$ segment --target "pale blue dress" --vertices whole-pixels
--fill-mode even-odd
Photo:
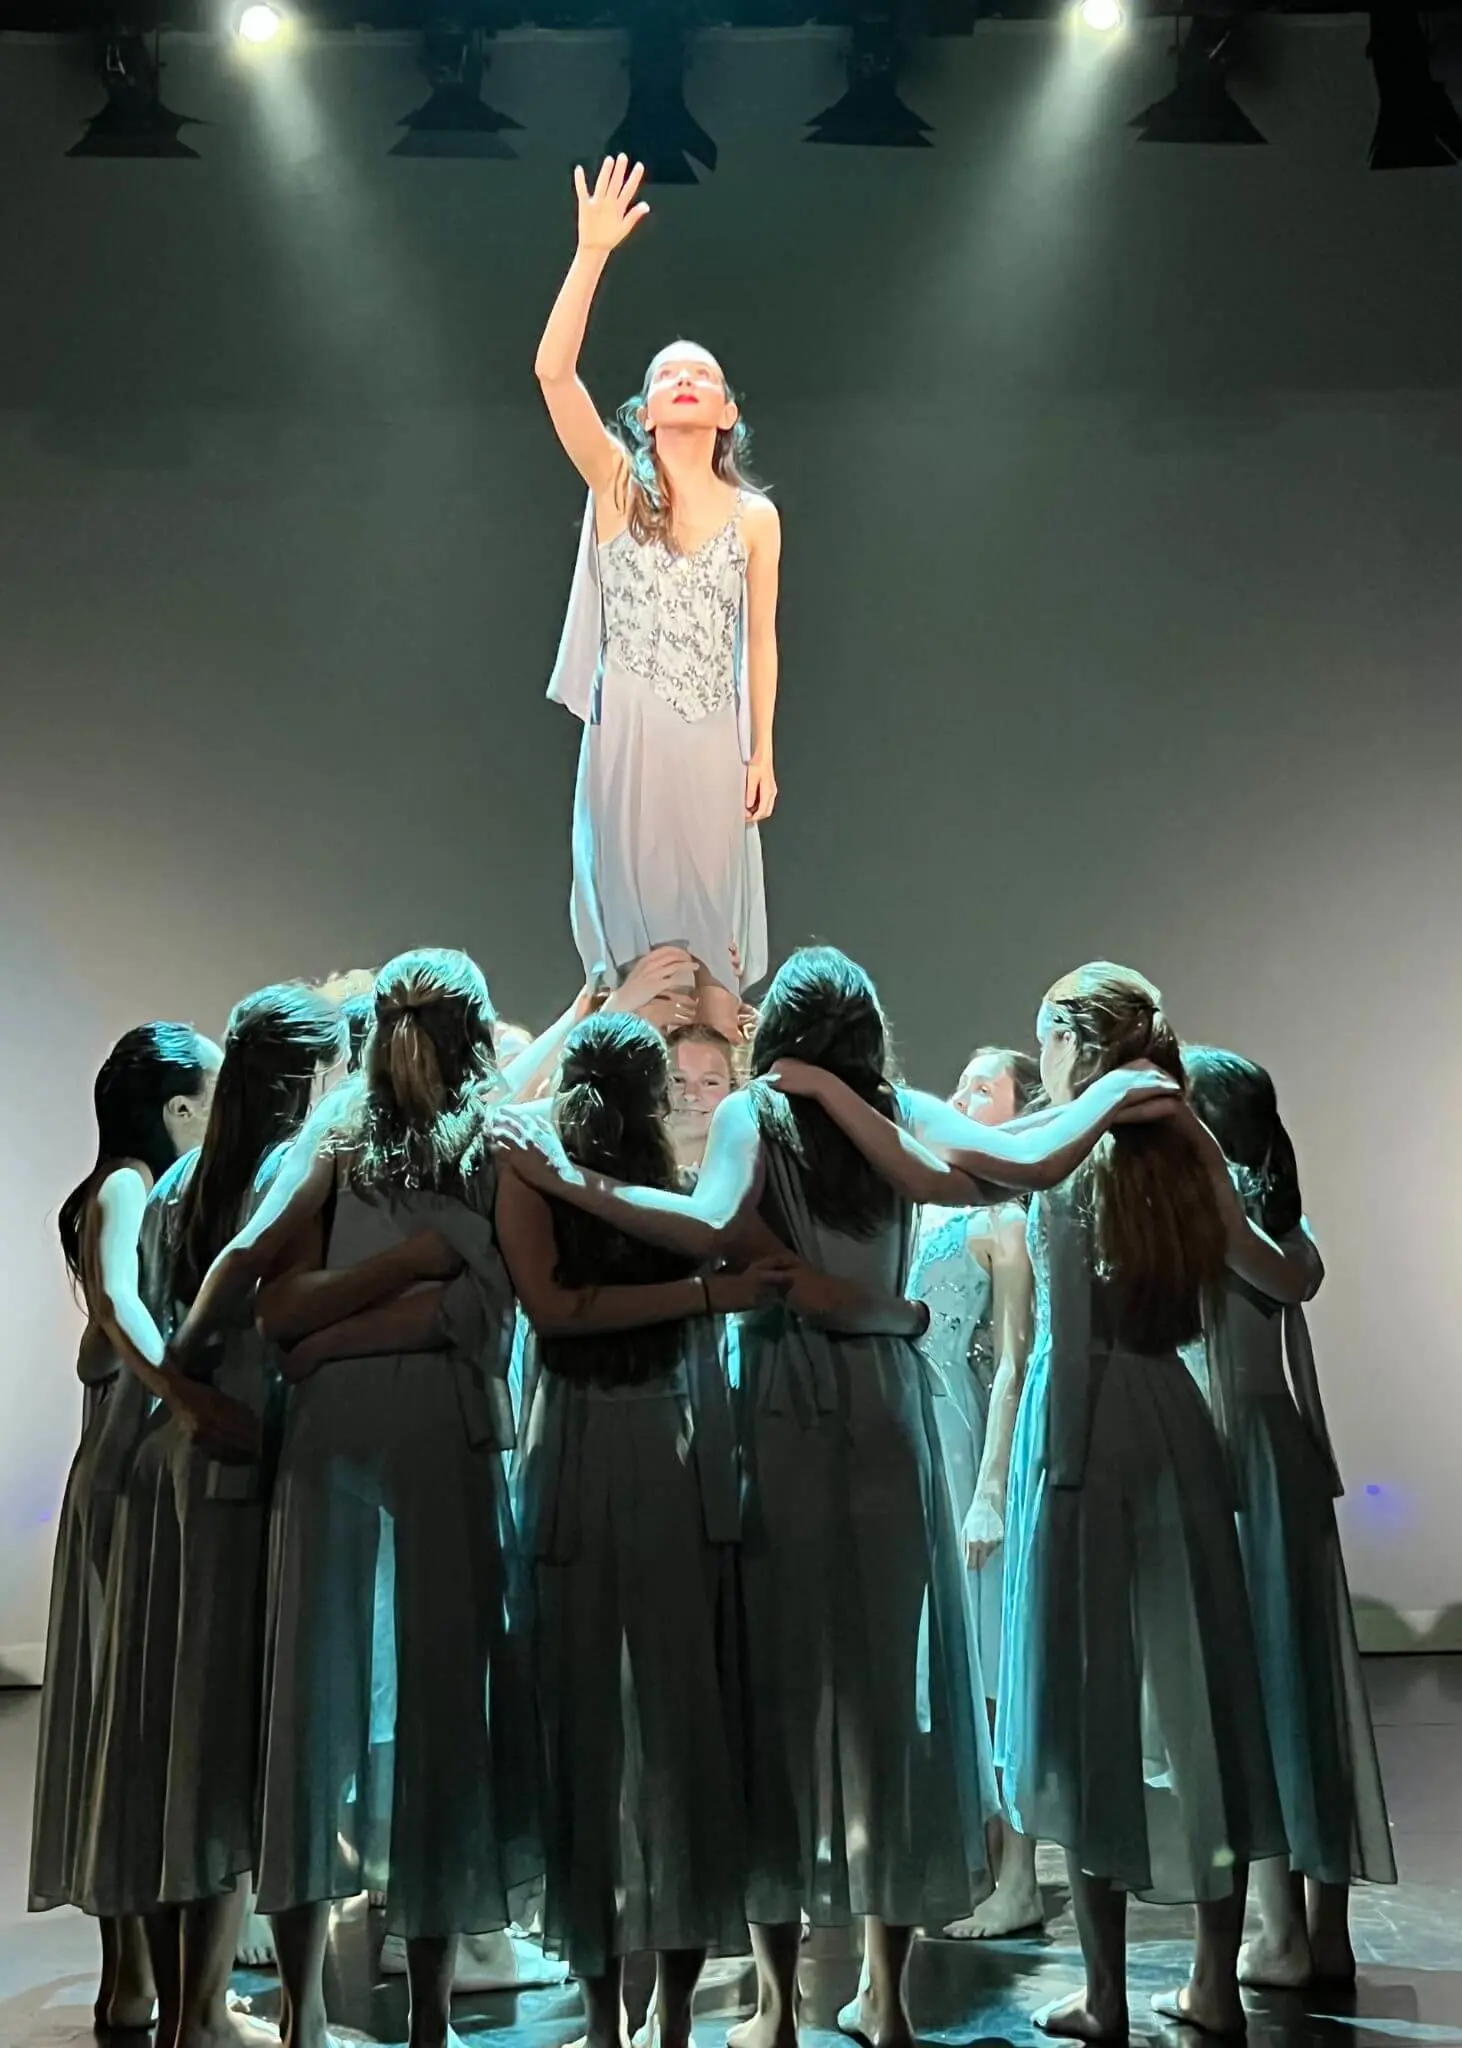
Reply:
[[[741,1318],[739,1403],[745,1482],[742,1546],[749,1820],[749,1920],[833,1927],[868,1913],[894,1925],[941,1925],[967,1913],[988,1887],[985,1822],[998,1811],[979,1661],[935,1413],[937,1375],[916,1343],[888,1337],[831,1337],[781,1309]],[[783,1144],[768,1141],[764,1215],[786,1244],[822,1270],[897,1294],[905,1290],[914,1213],[900,1201],[887,1226],[860,1240],[818,1223],[808,1208],[800,1168]]]
[[[745,771],[751,737],[746,672],[746,554],[739,508],[725,527],[688,555],[637,543],[627,530],[605,545],[596,542],[592,501],[586,517],[560,651],[549,693],[585,721],[574,804],[572,926],[585,973],[617,982],[635,960],[659,944],[682,945],[731,991],[753,986],[767,971],[766,911],[759,830],[745,820]]]
[[[1342,1885],[1357,1879],[1394,1884],[1397,1870],[1334,1508],[1341,1487],[1321,1407],[1302,1310],[1282,1307],[1233,1278],[1211,1343],[1226,1350],[1226,1393],[1239,1493],[1238,1527],[1255,1627],[1264,1700],[1293,1868],[1314,1880]],[[1319,1260],[1304,1225],[1279,1242],[1288,1252]]]
[[[961,1527],[973,1501],[984,1446],[995,1367],[992,1323],[993,1287],[990,1269],[969,1250],[969,1235],[980,1209],[930,1209],[922,1211],[908,1282],[909,1296],[928,1305],[931,1322],[922,1347],[938,1376],[936,1414],[957,1527]],[[1003,1600],[1004,1545],[978,1571],[969,1573],[969,1590],[975,1616],[981,1666],[988,1695],[993,1699],[998,1681]]]
[[[1126,1343],[1096,1272],[1089,1231],[1069,1183],[1032,1201],[1028,1234],[1036,1291],[1036,1337],[1017,1421],[1007,1508],[1004,1636],[995,1746],[1011,1820],[1022,1834],[1062,1845],[1083,1871],[1132,1893],[1167,1902],[1210,1901],[1231,1894],[1234,1866],[1285,1853],[1286,1836],[1269,1748],[1257,1658],[1236,1528],[1230,1463],[1201,1394],[1177,1349],[1155,1355]]]

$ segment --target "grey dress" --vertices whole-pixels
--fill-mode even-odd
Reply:
[[[84,1902],[95,1913],[142,1913],[161,1903],[184,1905],[223,1892],[253,1867],[264,1559],[269,1463],[215,1461],[160,1403],[147,1416],[120,1501],[106,1590],[106,1665],[90,1736]],[[147,1304],[164,1335],[172,1334],[186,1309],[171,1286],[181,1203],[199,1155],[192,1153],[169,1170],[151,1196],[142,1227]],[[198,1375],[264,1419],[277,1384],[270,1354],[245,1303],[200,1361]],[[241,1226],[262,1200],[286,1151],[280,1145],[263,1162],[237,1219]]]
[[[737,512],[723,529],[690,554],[672,554],[661,544],[641,545],[626,531],[602,546],[596,540],[590,503],[551,694],[585,720],[574,803],[572,925],[585,973],[618,980],[633,961],[660,943],[682,945],[728,989],[749,988],[767,968],[766,914],[759,831],[745,820],[745,767],[750,738],[745,666],[746,553]]]
[[[329,1237],[327,1267],[346,1268],[427,1226],[440,1231],[468,1263],[445,1297],[449,1349],[329,1362],[289,1391],[271,1514],[258,1905],[262,1913],[382,1890],[388,1931],[410,1937],[493,1930],[509,1924],[508,1890],[541,1874],[535,1822],[536,1747],[526,1640],[514,1624],[522,1601],[502,1454],[513,1439],[507,1382],[514,1304],[490,1223],[493,1184],[486,1172],[465,1201],[425,1192],[362,1192],[341,1184]],[[378,1617],[378,1587],[394,1610]]]
[[[935,1408],[957,1528],[961,1528],[973,1501],[984,1447],[995,1368],[992,1325],[993,1285],[990,1270],[969,1248],[970,1232],[980,1209],[927,1209],[921,1213],[908,1284],[909,1297],[926,1302],[931,1320],[922,1349],[939,1376]],[[975,1615],[980,1662],[988,1697],[994,1698],[999,1673],[1004,1555],[1002,1544],[979,1571],[969,1573],[969,1591]]]
[[[1133,1893],[1170,1902],[1214,1900],[1231,1893],[1234,1866],[1285,1852],[1285,1832],[1271,1762],[1226,1454],[1198,1389],[1177,1350],[1154,1354],[1127,1343],[1095,1275],[1089,1230],[1070,1183],[1032,1202],[1029,1237],[1036,1289],[1036,1335],[1016,1428],[1007,1506],[1004,1638],[998,1704],[997,1755],[1012,1821],[1024,1835],[1061,1844],[1086,1872]]]
[[[612,1958],[639,1951],[745,1947],[745,1874],[736,1691],[734,1560],[739,1528],[738,1476],[730,1404],[715,1322],[701,1317],[682,1326],[671,1367],[639,1383],[601,1385],[529,1360],[527,1408],[515,1478],[522,1538],[533,1560],[535,1665],[543,1736],[545,1877],[543,1941],[581,1976],[601,1975]]]
[[[1238,1528],[1256,1633],[1264,1700],[1293,1868],[1312,1879],[1342,1885],[1356,1878],[1394,1884],[1397,1871],[1333,1503],[1341,1489],[1308,1356],[1302,1310],[1282,1308],[1236,1279],[1230,1281],[1223,1318],[1213,1340],[1227,1350],[1227,1393],[1238,1480]],[[1279,1243],[1292,1254],[1317,1256],[1303,1224]],[[1303,1407],[1298,1406],[1285,1372],[1286,1351]]]
[[[831,1926],[868,1913],[895,1925],[933,1925],[964,1914],[986,1886],[985,1821],[998,1811],[977,1650],[935,1416],[935,1374],[915,1343],[887,1337],[831,1338],[781,1310],[746,1316],[740,1325],[741,1431],[746,1477],[742,1556],[745,1647],[751,1921]],[[866,1240],[848,1237],[815,1220],[807,1205],[800,1166],[781,1142],[767,1142],[766,1220],[797,1253],[826,1271],[898,1294],[906,1285],[913,1213],[900,1201],[888,1225]]]
[[[77,1370],[86,1389],[85,1428],[68,1477],[59,1517],[51,1590],[35,1784],[29,1899],[30,1911],[84,1902],[83,1868],[88,1820],[87,1750],[95,1697],[103,1682],[106,1658],[105,1595],[115,1523],[126,1477],[147,1420],[150,1398],[138,1380],[124,1367],[99,1327],[90,1323],[83,1339]],[[94,1202],[88,1215],[82,1249],[83,1293],[90,1300],[98,1294]],[[144,1265],[141,1292],[149,1292]]]

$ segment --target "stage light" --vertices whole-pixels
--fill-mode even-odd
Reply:
[[[1143,111],[1130,122],[1144,142],[1229,145],[1263,145],[1267,140],[1233,99],[1227,86],[1227,66],[1234,25],[1230,19],[1199,14],[1177,28],[1177,82],[1172,92]]]
[[[931,124],[903,102],[896,88],[900,61],[909,36],[909,16],[899,17],[885,7],[864,10],[852,23],[847,56],[848,88],[842,97],[810,120],[807,142],[844,146],[930,148]]]
[[[1371,10],[1368,52],[1377,88],[1378,116],[1370,151],[1370,166],[1376,170],[1452,167],[1462,160],[1462,119],[1443,85],[1434,78],[1427,35],[1417,9],[1395,5]]]
[[[644,163],[649,184],[697,183],[694,163],[714,172],[718,159],[717,145],[688,109],[684,96],[684,77],[688,52],[688,33],[683,8],[661,2],[631,16],[628,53],[629,95],[625,116],[606,144],[606,153]]]
[[[89,121],[86,134],[66,153],[72,157],[98,156],[196,160],[198,153],[179,139],[180,127],[191,124],[191,117],[175,114],[161,102],[159,39],[154,31],[151,44],[138,32],[120,28],[104,36],[98,46],[98,68],[107,97],[105,106]]]
[[[1126,23],[1126,12],[1120,0],[1080,0],[1077,12],[1079,21],[1084,28],[1099,34],[1111,34],[1121,29]]]
[[[279,9],[263,0],[255,0],[255,4],[246,5],[238,15],[235,32],[241,41],[257,46],[272,42],[278,37],[284,25],[284,18]]]
[[[519,130],[522,124],[483,101],[481,88],[488,64],[486,30],[479,24],[467,29],[453,23],[429,27],[422,38],[422,65],[429,83],[429,98],[400,121],[407,132],[390,150],[394,156],[515,159],[516,153],[502,137],[503,130]]]

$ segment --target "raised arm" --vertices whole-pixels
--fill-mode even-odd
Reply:
[[[743,520],[747,557],[747,667],[752,751],[747,773],[746,806],[747,822],[758,823],[772,816],[778,794],[774,768],[773,731],[779,669],[777,621],[781,543],[780,520],[770,501],[758,498],[748,507]]]
[[[574,180],[578,204],[578,248],[542,334],[535,361],[535,373],[559,442],[597,499],[613,490],[625,468],[625,452],[605,426],[579,376],[578,365],[594,295],[611,252],[634,230],[650,209],[635,198],[643,178],[643,167],[622,157],[604,160],[591,192],[582,167],[576,168]]]
[[[1324,1272],[1318,1249],[1307,1231],[1293,1233],[1282,1246],[1250,1219],[1233,1181],[1227,1159],[1216,1137],[1186,1103],[1181,1112],[1183,1127],[1206,1165],[1227,1231],[1227,1262],[1230,1270],[1273,1301],[1288,1306],[1306,1303],[1318,1291]]]
[[[980,1569],[1003,1540],[1008,1482],[1014,1430],[1029,1357],[1033,1318],[1033,1278],[1026,1245],[1025,1214],[1017,1205],[1007,1205],[991,1216],[989,1237],[983,1249],[992,1275],[992,1329],[996,1362],[982,1453],[973,1499],[963,1531],[969,1568]]]
[[[749,1307],[779,1298],[785,1288],[768,1280],[772,1262],[739,1275],[720,1274],[655,1283],[564,1288],[556,1278],[558,1255],[551,1208],[544,1196],[508,1167],[499,1176],[496,1218],[498,1239],[524,1314],[540,1336],[571,1336],[637,1328]],[[783,1262],[790,1278],[791,1260]]]
[[[328,1143],[330,1125],[324,1118],[316,1118],[299,1134],[254,1215],[215,1258],[184,1321],[168,1349],[182,1363],[193,1357],[225,1316],[282,1263],[290,1249],[325,1205],[335,1175],[335,1156]]]
[[[759,1133],[745,1095],[726,1097],[712,1118],[703,1164],[694,1192],[688,1195],[623,1183],[581,1169],[567,1158],[555,1132],[540,1119],[517,1111],[494,1118],[493,1143],[530,1186],[599,1215],[628,1233],[703,1262],[735,1254],[742,1226],[755,1210],[761,1194],[764,1170]]]

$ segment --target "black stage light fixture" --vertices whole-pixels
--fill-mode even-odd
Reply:
[[[911,10],[875,5],[862,7],[851,24],[847,56],[848,87],[842,97],[810,120],[808,142],[842,146],[931,148],[932,125],[900,99],[897,84],[901,60],[912,35]]]
[[[713,173],[718,162],[718,146],[687,108],[684,96],[684,78],[689,48],[689,29],[683,7],[653,2],[642,10],[636,6],[628,26],[629,99],[624,116],[606,144],[606,153],[643,163],[649,184],[697,184],[696,164]]]
[[[421,60],[429,85],[428,98],[398,123],[407,131],[393,146],[389,154],[408,157],[516,159],[517,153],[503,137],[503,130],[521,130],[522,124],[484,101],[481,88],[488,65],[488,33],[481,21],[437,20],[423,34]]]
[[[1418,10],[1394,4],[1371,10],[1368,51],[1378,94],[1378,116],[1370,150],[1370,167],[1376,169],[1452,167],[1462,160],[1462,119],[1444,87],[1432,74],[1430,44]]]
[[[180,140],[180,128],[191,124],[191,117],[175,114],[161,102],[159,40],[155,29],[150,40],[136,29],[118,28],[102,36],[98,45],[98,69],[106,94],[105,104],[89,121],[85,135],[66,153],[72,157],[101,157],[197,159],[199,153]]]
[[[1227,70],[1234,25],[1232,17],[1198,14],[1177,23],[1176,61],[1177,75],[1174,90],[1136,116],[1130,124],[1144,142],[1232,145],[1263,145],[1267,140],[1232,97],[1227,85]]]

